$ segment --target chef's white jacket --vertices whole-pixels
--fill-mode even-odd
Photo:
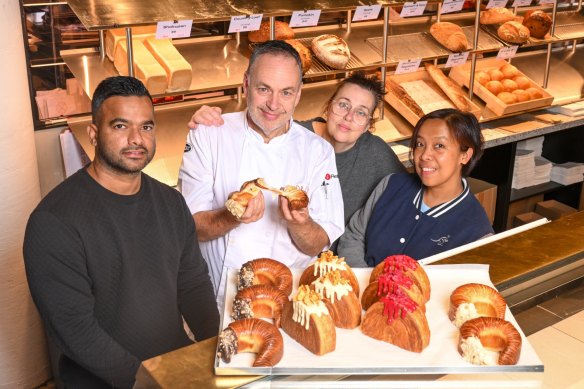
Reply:
[[[276,187],[291,185],[299,186],[306,191],[310,199],[308,208],[311,218],[325,230],[332,244],[344,231],[343,204],[333,148],[329,143],[292,121],[288,132],[271,140],[267,145],[258,133],[248,127],[245,111],[223,115],[224,125],[217,127],[200,126],[189,132],[179,176],[179,187],[192,213],[222,208],[230,193],[238,191],[244,182],[260,177],[269,185]],[[265,208],[264,217],[255,223],[241,224],[224,236],[212,241],[199,243],[202,253],[207,262],[216,294],[223,295],[223,287],[220,283],[223,268],[238,268],[247,261],[264,257],[276,259],[290,267],[305,268],[312,258],[296,249],[288,232],[286,221],[281,217],[278,207],[278,195],[264,190]]]

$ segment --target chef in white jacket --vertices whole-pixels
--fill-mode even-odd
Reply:
[[[343,202],[336,167],[334,151],[328,142],[292,121],[292,114],[300,98],[302,82],[302,67],[297,51],[283,41],[270,41],[255,47],[244,77],[244,89],[247,101],[247,111],[222,115],[223,124],[216,127],[201,126],[189,132],[179,176],[179,187],[193,215],[203,255],[207,262],[219,305],[222,307],[225,278],[224,268],[238,268],[249,260],[265,257],[275,259],[290,267],[304,268],[318,254],[338,238],[344,231]],[[276,187],[295,185],[306,191],[310,200],[307,208],[296,211],[289,211],[287,199],[266,191],[251,199],[244,214],[238,219],[225,208],[224,203],[232,192],[238,191],[243,183],[256,178],[263,178],[267,184]]]

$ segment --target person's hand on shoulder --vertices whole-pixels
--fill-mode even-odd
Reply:
[[[242,223],[248,224],[255,222],[259,220],[263,217],[265,206],[263,193],[260,190],[259,194],[249,200],[247,207],[245,211],[242,216],[238,220]]]
[[[221,115],[223,110],[219,107],[203,105],[195,112],[188,123],[188,127],[191,129],[196,129],[199,125],[212,126],[219,126],[224,124],[224,121]]]
[[[299,224],[297,225],[304,224],[311,219],[309,213],[308,208],[304,208],[297,210],[290,211],[289,206],[289,202],[287,198],[283,196],[279,196],[279,207],[283,218],[289,223],[294,224]]]

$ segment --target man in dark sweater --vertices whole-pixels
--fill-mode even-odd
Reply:
[[[44,322],[47,333],[61,353],[58,366],[60,377],[66,388],[132,388],[141,361],[192,343],[183,328],[183,317],[198,341],[218,334],[219,317],[206,264],[199,250],[192,216],[180,193],[142,173],[142,169],[151,161],[155,152],[155,128],[154,113],[150,95],[141,82],[131,77],[113,77],[103,81],[94,92],[92,104],[93,123],[88,126],[88,134],[95,149],[94,161],[67,179],[44,198],[31,215],[27,226],[24,244],[24,254],[27,276],[32,296]]]

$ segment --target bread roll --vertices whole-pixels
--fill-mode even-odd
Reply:
[[[531,83],[529,79],[527,77],[520,75],[513,78],[513,79],[517,84],[518,88],[521,89],[525,90],[531,87]]]
[[[475,75],[475,81],[484,86],[490,81],[491,81],[491,77],[490,76],[487,72],[483,71],[477,71]]]
[[[511,79],[515,77],[520,75],[520,73],[518,69],[514,66],[510,64],[506,64],[500,67],[500,69],[504,76],[504,78],[508,78]]]
[[[312,41],[312,50],[320,61],[334,69],[344,69],[350,60],[350,51],[348,45],[343,39],[335,35],[325,34],[314,38]]]
[[[551,17],[543,11],[539,10],[529,10],[524,16],[522,24],[529,29],[531,36],[539,39],[543,39],[550,30],[553,22]]]
[[[170,39],[158,39],[154,37],[149,37],[144,42],[145,46],[165,70],[168,78],[168,89],[172,91],[185,90],[189,90],[192,78],[192,67],[179,52],[175,47]]]
[[[518,22],[514,21],[510,21],[503,24],[499,27],[497,31],[497,35],[503,40],[507,42],[512,43],[523,44],[529,39],[530,35],[529,29]]]
[[[525,90],[521,89],[517,89],[512,92],[516,97],[518,102],[522,102],[529,101],[530,99],[530,95]]]
[[[532,99],[538,99],[543,98],[543,93],[539,89],[534,87],[531,87],[525,90],[529,95],[531,100]]]
[[[431,35],[441,44],[449,50],[456,52],[462,52],[469,49],[469,43],[461,27],[453,23],[447,22],[437,22],[432,25],[430,29]]]
[[[502,92],[503,92],[504,88],[501,82],[499,81],[489,81],[485,86],[489,91],[495,95],[497,95]]]
[[[504,74],[498,69],[493,69],[489,71],[489,75],[492,81],[499,81],[505,78]]]
[[[502,92],[498,94],[497,97],[498,98],[506,104],[513,104],[518,102],[517,96],[512,93],[508,92]]]
[[[304,75],[309,69],[312,65],[312,55],[309,49],[303,44],[299,41],[294,39],[290,39],[285,41],[292,46],[298,53],[300,57],[302,64],[302,71]]]
[[[265,42],[270,40],[270,25],[269,21],[265,21],[260,24],[260,28],[258,30],[249,32],[248,37],[248,41],[256,43]],[[293,39],[295,35],[293,30],[289,27],[288,23],[280,21],[275,21],[275,40],[284,40]]]
[[[513,12],[509,9],[505,8],[496,7],[483,11],[481,11],[480,16],[480,24],[498,24],[507,22],[513,20],[514,16]]]
[[[518,89],[517,83],[514,81],[509,79],[505,79],[501,81],[501,83],[505,92],[511,92],[517,89]]]

